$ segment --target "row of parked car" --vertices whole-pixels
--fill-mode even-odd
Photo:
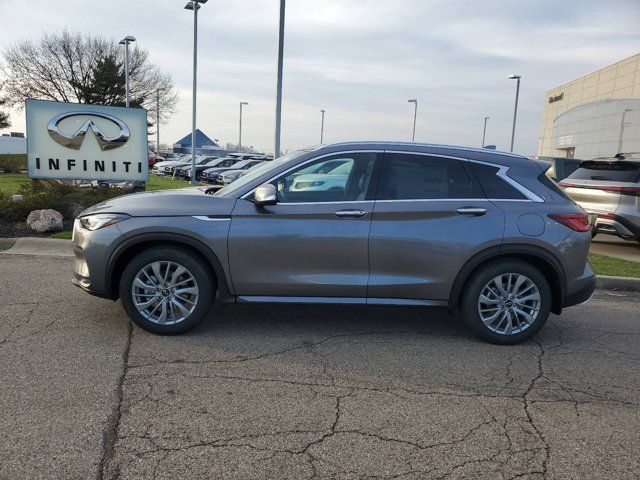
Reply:
[[[265,154],[245,153],[231,153],[224,157],[210,156],[196,156],[195,175],[197,180],[222,187],[231,183],[247,173],[253,168],[260,166],[265,162],[274,158]],[[188,179],[192,178],[192,159],[190,155],[185,155],[174,160],[159,162],[154,165],[152,174],[169,176],[173,178]]]

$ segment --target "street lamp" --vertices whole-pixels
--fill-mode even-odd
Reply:
[[[325,115],[325,111],[323,108],[321,111],[320,109],[321,115],[321,126],[320,143],[322,146],[323,142],[324,125]]]
[[[197,13],[200,8],[200,4],[205,4],[208,0],[191,0],[185,5],[184,9],[193,11],[194,17],[194,22],[193,57],[193,74],[192,97],[192,158],[191,179],[191,183],[195,183],[196,179],[196,101],[197,79]]]
[[[285,0],[280,0],[279,34],[277,66],[276,107],[275,130],[274,153],[274,158],[278,158],[280,155],[281,125],[282,101],[282,87],[283,65],[284,39],[285,15]]]
[[[239,119],[239,137],[238,148],[241,152],[242,142],[242,118],[243,106],[248,106],[249,104],[250,103],[241,101],[239,104],[240,108]]]
[[[512,131],[511,140],[510,151],[513,152],[515,133],[516,122],[518,103],[519,95],[520,81],[521,77],[520,75],[512,74],[507,78],[517,80],[516,92],[515,101]]]
[[[414,114],[413,125],[412,142],[415,142],[415,138],[416,124],[417,114],[418,100],[416,99],[410,99],[409,98],[408,103],[413,103],[414,105]]]
[[[127,36],[118,43],[125,46],[125,97],[126,107],[130,107],[130,97],[129,74],[129,44],[136,41],[135,37],[131,36]]]
[[[160,150],[160,91],[164,90],[164,88],[157,88],[156,91],[156,150],[158,154]]]
[[[482,140],[482,147],[486,146],[485,145],[485,139],[487,124],[487,122],[490,117],[486,116],[484,118],[484,124]]]

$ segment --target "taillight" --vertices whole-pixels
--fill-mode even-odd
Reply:
[[[569,182],[562,181],[558,184],[563,187],[581,188],[599,190],[617,193],[624,195],[635,196],[640,196],[640,187],[630,186],[623,186],[601,185],[577,184]]]
[[[640,196],[640,187],[614,186],[599,186],[598,189],[606,191],[609,191],[622,194],[623,195]]]
[[[585,212],[584,214],[549,214],[548,217],[569,228],[575,231],[581,232],[585,232],[590,230],[591,226],[589,224],[588,216]]]

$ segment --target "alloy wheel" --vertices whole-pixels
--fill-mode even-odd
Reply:
[[[143,267],[136,275],[132,284],[131,291],[133,302],[139,313],[146,319],[156,324],[167,325],[177,324],[185,320],[195,310],[199,296],[199,289],[194,276],[187,268],[175,262],[167,261],[155,261]]]
[[[540,292],[537,286],[531,279],[524,275],[516,273],[505,273],[491,279],[482,289],[478,302],[478,309],[481,320],[489,330],[499,334],[510,335],[519,333],[530,327],[537,319],[541,306],[541,299]]]

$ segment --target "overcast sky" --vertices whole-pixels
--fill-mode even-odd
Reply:
[[[484,116],[490,116],[486,141],[506,150],[509,145],[516,82],[506,78],[511,73],[522,74],[522,81],[515,150],[527,155],[536,153],[545,90],[639,52],[640,48],[640,0],[583,0],[543,1],[487,0],[483,1],[427,0],[288,0],[286,16],[282,142],[283,151],[319,143],[321,109],[326,109],[325,142],[364,140],[410,140],[413,109],[406,99],[417,98],[419,102],[416,141],[480,146]],[[243,143],[265,151],[273,151],[278,0],[210,0],[199,12],[198,128],[223,143],[238,141],[238,102],[249,101],[244,114]],[[161,142],[173,143],[191,131],[192,14],[183,9],[184,0],[110,0],[102,2],[81,0],[31,0],[27,2],[0,0],[0,49],[21,38],[38,39],[44,31],[74,30],[111,37],[116,41],[126,35],[136,36],[138,45],[149,50],[153,61],[171,74],[181,95],[177,112],[161,130]],[[12,130],[24,131],[23,114],[14,112]]]

